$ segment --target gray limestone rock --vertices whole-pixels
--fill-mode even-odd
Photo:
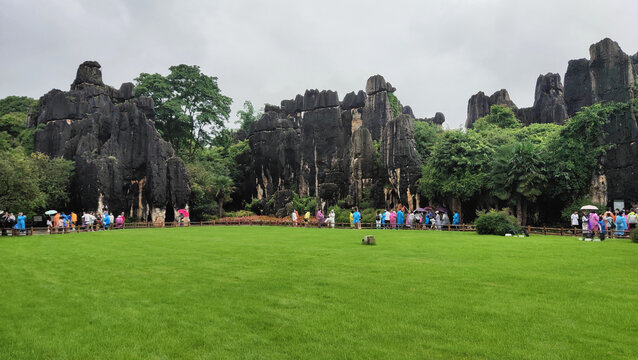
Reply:
[[[70,91],[53,90],[41,97],[39,113],[31,115],[35,118],[30,122],[34,126],[41,125],[45,127],[35,133],[35,149],[51,156],[61,156],[75,161],[75,175],[72,181],[74,191],[71,195],[72,207],[77,210],[101,211],[103,203],[113,211],[123,212],[141,219],[163,220],[167,209],[172,212],[186,206],[191,191],[184,164],[175,154],[170,144],[162,140],[154,125],[153,101],[147,97],[134,98],[134,89],[132,83],[125,83],[117,90],[102,83],[100,65],[96,62],[85,62],[80,66]]]

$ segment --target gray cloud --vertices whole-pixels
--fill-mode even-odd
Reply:
[[[549,72],[564,74],[569,59],[588,57],[588,46],[606,37],[616,40],[628,54],[638,51],[638,38],[635,34],[635,19],[638,14],[638,3],[634,1],[513,1],[497,0],[475,1],[324,1],[320,2],[232,0],[208,1],[22,1],[0,0],[0,49],[0,96],[25,95],[37,98],[52,88],[67,89],[74,77],[77,66],[84,60],[96,60],[101,63],[105,82],[114,86],[133,79],[141,72],[167,73],[169,66],[181,63],[200,65],[204,72],[218,77],[222,92],[234,99],[234,111],[238,110],[245,99],[259,106],[290,98],[308,88],[336,89],[342,97],[347,92],[364,88],[368,76],[380,73],[398,89],[396,94],[404,105],[410,105],[418,117],[431,116],[437,111],[444,111],[450,128],[459,128],[464,122],[468,97],[480,90],[490,93],[505,87],[518,106],[530,106],[533,101],[533,91],[537,74]]]

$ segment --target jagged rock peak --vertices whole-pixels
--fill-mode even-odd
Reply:
[[[502,89],[487,97],[484,92],[480,91],[476,94],[471,96],[468,102],[467,115],[465,126],[469,129],[473,128],[473,123],[480,118],[489,114],[491,106],[496,105],[501,105],[513,108],[517,107],[510,98],[506,89]]]
[[[87,83],[95,85],[104,85],[102,80],[101,65],[96,61],[84,61],[79,67],[77,71],[76,77],[71,87],[73,89],[80,84]]]
[[[365,106],[366,97],[366,93],[359,89],[358,93],[352,92],[346,94],[341,104],[341,108],[344,110],[349,110],[355,108],[360,108]]]
[[[564,88],[561,81],[561,76],[556,73],[548,73],[544,75],[541,74],[537,79],[535,91],[535,100],[534,104],[538,103],[543,93],[553,96],[563,96]]]
[[[309,111],[322,108],[333,107],[338,107],[340,104],[337,92],[330,90],[324,90],[320,91],[316,89],[310,89],[305,92],[303,99],[303,111]]]
[[[366,87],[366,94],[369,96],[382,91],[388,91],[389,87],[383,76],[377,74],[377,75],[372,76],[367,80]]]

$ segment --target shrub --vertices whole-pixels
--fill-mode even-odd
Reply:
[[[375,223],[376,219],[376,214],[377,210],[373,208],[367,208],[362,211],[361,210],[362,219],[362,223]]]
[[[488,212],[477,212],[477,218],[475,222],[477,233],[482,235],[486,234],[503,235],[507,233],[515,233],[521,230],[516,218],[508,214],[506,210],[497,211],[493,209]]]
[[[240,211],[229,212],[225,212],[224,217],[245,217],[254,216],[255,214],[254,212],[246,210],[238,210]]]
[[[638,228],[637,228],[632,231],[631,232],[631,241],[634,243],[638,243]]]

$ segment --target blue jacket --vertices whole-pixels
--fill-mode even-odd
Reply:
[[[458,225],[460,220],[459,219],[459,214],[457,213],[455,213],[453,217],[453,218],[452,224],[454,225]]]
[[[397,224],[402,224],[403,222],[404,214],[400,209],[397,213]]]
[[[357,211],[355,211],[353,215],[353,223],[358,223],[360,220],[361,214]]]

